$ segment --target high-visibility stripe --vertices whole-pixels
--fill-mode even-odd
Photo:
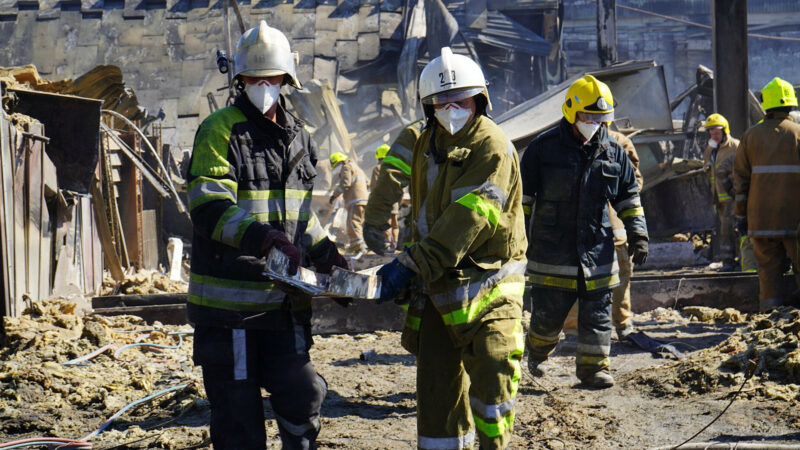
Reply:
[[[473,417],[477,430],[488,437],[497,437],[502,436],[508,432],[510,432],[513,427],[515,416],[514,411],[497,422],[487,422],[473,413]]]
[[[574,277],[576,277],[581,269],[577,266],[548,264],[537,262],[538,261],[528,260],[527,267],[528,270],[542,274],[556,275],[560,275]]]
[[[470,395],[470,406],[473,412],[486,419],[497,419],[513,411],[515,404],[515,399],[511,399],[497,404],[492,404],[488,405],[484,403],[476,397]]]
[[[401,144],[397,143],[393,143],[387,153],[387,156],[392,156],[392,152],[398,155],[399,159],[406,161],[411,161],[413,157],[413,152],[409,149]]]
[[[526,205],[524,204],[522,205],[523,211],[523,213],[527,215],[531,215],[532,211],[532,209],[530,205]]]
[[[755,237],[792,237],[796,236],[797,232],[795,229],[781,230],[758,230],[748,229],[748,235]]]
[[[238,123],[246,122],[247,118],[237,106],[230,106],[216,111],[206,118],[197,132],[195,137],[190,170],[190,174],[194,176],[224,176],[230,172],[230,165],[228,158],[229,142],[233,126]]]
[[[248,378],[247,363],[246,340],[246,329],[232,329],[232,349],[234,364],[234,380],[244,380]]]
[[[587,280],[585,283],[587,291],[592,291],[600,289],[607,288],[620,283],[620,279],[618,274],[612,274],[610,276],[592,280]]]
[[[597,266],[592,268],[584,267],[582,268],[585,278],[588,279],[603,275],[610,275],[619,272],[619,266],[618,261],[615,260],[611,263],[600,266]]]
[[[405,327],[406,327],[412,330],[417,331],[420,329],[421,319],[421,317],[410,315],[412,314],[407,314],[405,322]]]
[[[222,215],[216,225],[212,233],[212,238],[218,241],[234,247],[238,248],[241,241],[242,236],[249,225],[254,222],[254,218],[246,211],[235,205],[231,205]]]
[[[576,350],[577,354],[600,355],[610,355],[610,344],[602,345],[604,344],[587,344],[578,342]]]
[[[643,207],[635,207],[633,208],[627,209],[619,212],[618,216],[620,219],[624,219],[629,217],[638,216],[644,216],[644,211]]]
[[[389,155],[387,155],[383,161],[384,164],[388,164],[397,168],[401,171],[408,176],[412,176],[411,175],[412,168],[404,161],[399,158]]]
[[[285,214],[281,211],[271,211],[273,212],[255,213],[253,215],[259,222],[282,221],[309,221],[311,216],[310,211],[286,211]]]
[[[524,282],[501,282],[495,286],[479,300],[471,302],[464,308],[447,313],[442,315],[443,321],[446,325],[455,325],[467,323],[471,321],[476,317],[493,301],[502,296],[522,296],[524,292]]]
[[[733,198],[727,193],[718,193],[717,196],[718,201],[723,202],[731,201]]]
[[[641,197],[637,194],[635,194],[630,197],[614,204],[613,207],[615,211],[621,211],[632,208],[639,207],[641,206]]]
[[[486,218],[493,226],[497,226],[501,212],[500,209],[493,205],[488,201],[476,194],[472,193],[468,193],[456,201],[456,203],[460,204]]]
[[[557,344],[559,340],[559,333],[552,336],[547,336],[538,334],[531,330],[529,330],[527,336],[528,342],[534,346],[541,347],[545,347]]]
[[[275,289],[274,283],[255,281],[231,280],[190,273],[189,294],[189,302],[197,304],[225,309],[247,311],[266,311],[280,308],[286,295],[282,291]]]
[[[585,365],[606,368],[610,366],[610,358],[606,356],[581,355],[576,358],[577,365]]]
[[[532,284],[542,286],[560,288],[564,289],[577,290],[577,279],[571,279],[549,275],[534,274],[528,274],[528,279]]]
[[[440,305],[445,305],[455,303],[462,303],[474,298],[482,291],[487,290],[512,275],[524,275],[525,269],[525,261],[516,261],[505,264],[498,270],[489,273],[483,276],[482,279],[468,284],[469,285],[462,285],[443,293],[435,294],[432,298]]]
[[[453,437],[435,438],[418,435],[418,445],[420,449],[431,450],[458,450],[473,447],[475,439],[475,431],[473,430],[463,436]]]
[[[237,196],[236,192],[237,188],[237,184],[232,180],[224,179],[217,179],[206,177],[198,177],[189,184],[189,190],[188,194],[190,211],[210,201],[219,200],[229,200],[235,203]]]
[[[752,167],[751,174],[777,174],[781,173],[786,174],[800,174],[800,165],[757,165]]]

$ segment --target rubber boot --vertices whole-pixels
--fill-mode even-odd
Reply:
[[[586,378],[581,379],[581,384],[586,387],[597,389],[603,389],[608,388],[614,385],[614,380],[612,376],[606,370],[602,370],[597,372]]]

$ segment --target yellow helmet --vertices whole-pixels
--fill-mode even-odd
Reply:
[[[340,163],[348,159],[347,155],[344,154],[340,152],[335,152],[330,155],[330,156],[329,160],[332,167],[334,168]]]
[[[568,90],[562,109],[563,115],[569,123],[575,123],[577,112],[583,112],[591,115],[592,121],[599,122],[608,122],[612,120],[614,111],[612,94],[608,86],[591,75],[587,75],[572,84]]]
[[[764,86],[761,92],[762,98],[762,109],[766,111],[774,108],[790,106],[798,106],[797,100],[793,86],[789,82],[777,77]]]
[[[384,159],[390,149],[389,145],[385,144],[383,144],[376,149],[375,155],[376,159],[380,160]]]
[[[729,123],[725,117],[718,113],[715,113],[709,116],[708,116],[704,124],[705,129],[713,128],[717,127],[722,128],[725,134],[730,134],[729,129]]]

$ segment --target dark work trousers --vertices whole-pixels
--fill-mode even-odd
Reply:
[[[268,391],[284,449],[316,449],[315,441],[320,429],[320,409],[327,390],[326,382],[314,369],[308,353],[311,343],[310,325],[296,325],[292,328],[280,330],[235,329],[197,326],[194,335],[194,361],[202,366],[205,390],[211,406],[211,437],[214,448],[220,450],[230,449],[245,450],[266,448],[265,420],[261,392],[262,387]]]
[[[565,320],[573,304],[578,300],[578,343],[576,353],[576,371],[578,378],[584,379],[599,371],[608,370],[610,363],[610,345],[612,326],[612,289],[605,289],[587,293],[581,285],[580,291],[567,291],[550,288],[532,287],[530,293],[533,302],[531,321],[526,343],[529,353],[528,357],[542,361],[546,359],[556,347]],[[583,281],[577,284],[583,285]]]

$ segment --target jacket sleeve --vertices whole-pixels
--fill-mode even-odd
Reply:
[[[640,161],[637,152],[633,143],[631,139],[623,135],[621,140],[618,141],[623,147],[633,167],[638,188],[640,193],[643,186],[643,177],[640,171],[639,166]]]
[[[648,235],[643,206],[642,208],[639,192],[639,186],[636,179],[634,167],[631,161],[621,149],[618,149],[619,153],[617,160],[621,166],[619,183],[616,198],[612,199],[612,207],[617,211],[619,219],[624,223],[629,242],[642,239],[649,240]]]
[[[205,121],[199,128],[195,138],[188,176],[189,206],[194,232],[208,239],[214,240],[241,250],[250,255],[259,256],[261,245],[271,227],[258,221],[249,212],[237,206],[237,194],[238,188],[236,168],[238,164],[236,156],[229,146],[230,132],[223,124],[212,121]]]
[[[528,147],[523,154],[520,164],[520,171],[522,179],[522,185],[523,191],[522,204],[527,240],[531,242],[531,237],[529,234],[532,228],[531,223],[535,206],[536,196],[539,184],[539,178],[537,158],[538,158],[538,147],[535,140]]]
[[[749,190],[751,171],[751,165],[747,155],[746,144],[747,138],[743,136],[735,153],[733,168],[733,177],[735,196],[735,206],[734,213],[737,218],[745,218],[747,215],[747,199]]]
[[[388,224],[394,204],[401,201],[404,188],[409,184],[411,173],[412,150],[420,133],[412,126],[403,130],[393,144],[380,166],[380,170],[375,182],[371,188],[365,214],[365,222],[370,225],[378,227]]]
[[[500,217],[505,210],[508,195],[514,183],[519,183],[519,173],[514,166],[519,164],[513,153],[513,146],[508,142],[501,144],[499,139],[493,139],[474,149],[456,149],[449,152],[447,165],[460,156],[464,156],[464,170],[442,195],[449,195],[450,203],[432,225],[429,234],[419,242],[409,248],[409,253],[417,267],[419,273],[426,282],[431,282],[440,278],[446,270],[457,267],[466,256],[486,242],[496,230]]]
[[[718,165],[716,169],[716,177],[717,187],[722,189],[717,189],[717,199],[720,203],[732,201],[734,197],[733,180],[733,166],[735,154],[732,154]]]

